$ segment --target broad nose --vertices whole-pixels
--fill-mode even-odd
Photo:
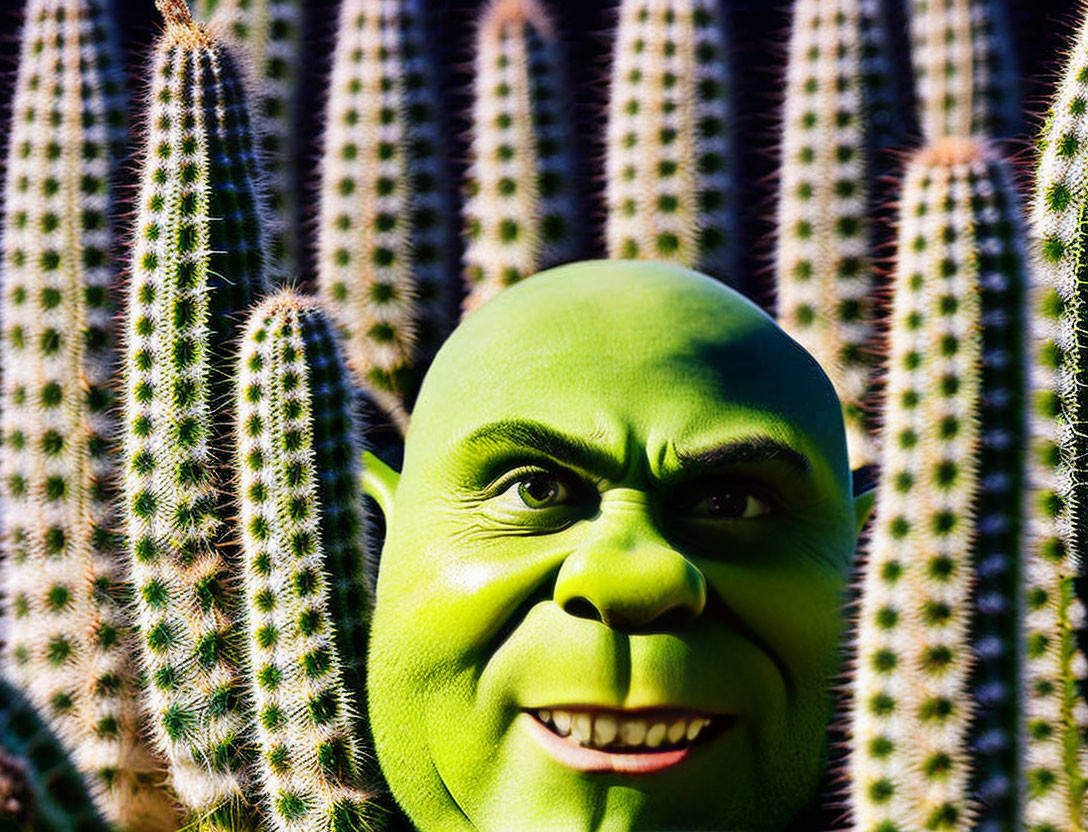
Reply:
[[[700,616],[706,604],[706,581],[701,571],[659,535],[653,525],[645,495],[631,489],[602,498],[601,515],[592,522],[597,527],[594,535],[564,560],[557,577],[553,600],[566,612],[572,616],[600,621],[611,628],[631,633],[672,631]]]

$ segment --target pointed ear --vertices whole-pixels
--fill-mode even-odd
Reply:
[[[364,451],[362,455],[362,461],[364,469],[362,476],[362,482],[364,493],[373,498],[378,504],[384,516],[387,529],[391,525],[394,496],[399,482],[400,474],[390,467],[384,462],[369,451]]]
[[[876,494],[876,488],[875,485],[860,493],[853,496],[853,500],[855,519],[855,532],[856,536],[860,536],[862,529],[869,518],[875,506]]]

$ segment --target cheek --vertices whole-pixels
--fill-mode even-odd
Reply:
[[[838,649],[842,633],[842,595],[845,582],[842,574],[833,569],[811,565],[756,568],[715,564],[704,567],[709,582],[727,608],[749,628],[777,658],[786,676],[787,687],[800,694],[823,693],[838,661]]]
[[[530,606],[550,592],[555,572],[571,550],[561,542],[562,535],[536,536],[500,536],[475,531],[464,520],[429,527],[409,526],[414,533],[392,536],[384,550],[378,586],[378,615],[402,631],[407,641],[416,646],[418,666],[411,669],[421,677],[433,674],[444,677],[443,671],[478,673],[511,623],[524,616]]]

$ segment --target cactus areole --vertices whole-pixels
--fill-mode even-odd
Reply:
[[[813,800],[824,768],[830,680],[837,670],[841,595],[873,494],[853,495],[839,400],[817,362],[752,303],[720,283],[679,266],[611,260],[555,268],[513,287],[471,314],[441,349],[423,384],[407,437],[403,471],[398,475],[370,456],[366,483],[389,523],[378,578],[368,671],[368,699],[378,760],[396,799],[419,830],[781,829]]]

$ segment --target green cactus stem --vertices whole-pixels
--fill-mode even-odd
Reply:
[[[625,0],[621,3],[613,66],[607,144],[607,242],[609,257],[668,261],[693,267],[730,282],[736,282],[736,214],[732,143],[731,88],[724,22],[717,0]]]
[[[226,521],[236,510],[228,493],[233,474],[226,450],[233,425],[231,378],[234,362],[235,319],[264,288],[261,197],[255,183],[257,164],[242,82],[234,60],[201,24],[194,24],[181,0],[158,0],[167,25],[153,56],[147,143],[142,158],[127,312],[124,378],[124,504],[147,690],[145,695],[156,741],[169,760],[175,789],[196,822],[205,829],[244,829],[251,740],[243,670],[244,636],[236,620],[236,535]]]
[[[371,795],[362,785],[363,757],[354,729],[362,704],[357,694],[363,690],[368,596],[363,576],[365,523],[357,469],[361,451],[356,442],[346,368],[339,357],[334,330],[317,304],[287,290],[263,303],[252,313],[243,344],[238,371],[238,455],[252,690],[258,715],[262,781],[272,827],[287,832],[372,828]]]
[[[476,36],[475,81],[472,156],[466,207],[468,239],[465,255],[468,294],[462,306],[466,314],[511,284],[545,268],[578,259],[584,248],[576,201],[578,174],[564,81],[560,45],[551,18],[538,0],[493,0],[482,18]]]
[[[919,121],[923,137],[931,143],[945,136],[976,136],[1007,137],[1020,132],[1022,122],[1011,29],[1002,0],[909,0],[912,59]]]
[[[107,832],[111,827],[101,816],[87,789],[87,782],[58,738],[43,721],[38,709],[4,678],[0,677],[0,828],[14,832]],[[160,823],[156,826],[135,827],[131,829],[177,829]],[[145,789],[155,788],[154,782],[147,782]]]
[[[112,8],[100,0],[32,1],[27,5],[10,138],[4,215],[2,385],[3,586],[7,595],[5,664],[73,756],[104,816],[122,829],[173,830],[175,817],[168,794],[150,784],[162,766],[141,736],[135,665],[130,651],[131,627],[124,608],[125,572],[112,501],[117,464],[111,383],[116,366],[112,317],[117,268],[110,255],[114,239],[111,217],[116,202],[112,184],[127,135],[120,54]]]
[[[991,433],[984,434],[983,414],[1010,419],[1001,372],[1010,359],[1006,351],[985,349],[981,267],[992,267],[996,240],[1015,226],[1015,200],[1010,177],[982,144],[966,139],[946,139],[918,153],[908,166],[903,194],[892,311],[877,514],[864,581],[858,635],[851,787],[857,830],[967,830],[979,818],[969,748],[971,719],[979,709],[972,696],[972,589],[980,532],[1001,512],[1014,513],[1016,493],[1005,487],[980,516],[980,472],[990,470],[1010,437],[990,423]],[[992,339],[1002,342],[1005,324],[994,311],[1008,306],[1003,283],[1022,274],[1022,261],[1004,251],[1015,267],[1006,275],[985,274],[991,308],[985,324],[997,323]],[[994,390],[983,389],[996,371],[999,375]]]
[[[444,203],[437,177],[437,103],[421,97],[435,86],[421,62],[423,37],[422,4],[376,0],[345,0],[341,7],[327,113],[319,225],[318,278],[320,290],[347,333],[346,352],[351,367],[363,386],[403,432],[408,423],[407,407],[421,379],[426,353],[435,350],[445,331],[447,277],[442,276],[446,216],[435,216]]]
[[[862,17],[858,0],[798,0],[794,6],[785,107],[776,261],[778,322],[820,362],[832,381],[842,402],[851,465],[857,467],[875,462],[876,451],[867,402],[871,386],[874,275],[870,259],[868,129],[863,72]]]
[[[1031,223],[1037,259],[1028,301],[1029,448],[1024,555],[1024,676],[1021,686],[1025,751],[1020,779],[1024,790],[1023,827],[1030,832],[1085,829],[1084,793],[1088,763],[1084,738],[1088,720],[1082,689],[1086,668],[1076,635],[1084,627],[1084,609],[1074,588],[1085,557],[1085,490],[1088,485],[1088,463],[1084,450],[1085,417],[1084,378],[1088,346],[1088,329],[1085,324],[1085,214],[1088,203],[1088,177],[1084,176],[1086,109],[1088,98],[1088,22],[1083,23],[1072,48],[1041,139]]]
[[[266,216],[265,228],[270,247],[268,278],[273,281],[291,280],[298,268],[301,228],[301,183],[298,170],[299,140],[303,132],[300,120],[300,74],[303,61],[303,38],[304,4],[301,0],[223,0],[217,3],[211,19],[213,28],[227,37],[236,54],[244,52],[252,66],[250,98],[267,177],[266,182],[272,211]]]

